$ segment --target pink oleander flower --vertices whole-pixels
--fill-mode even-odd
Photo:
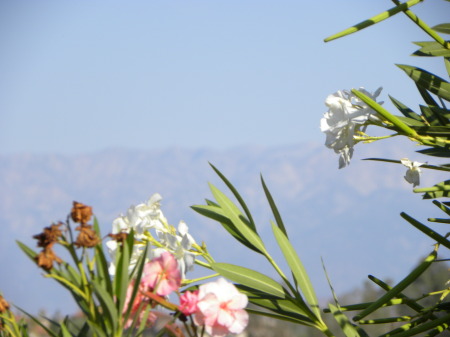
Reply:
[[[184,315],[188,316],[194,314],[197,310],[198,295],[199,291],[197,290],[192,292],[191,291],[187,291],[183,293],[180,297],[180,302],[179,309]]]
[[[136,324],[139,326],[141,322],[144,317],[146,310],[149,308],[150,304],[148,299],[143,293],[142,285],[140,285],[133,302],[131,305],[130,315],[124,325],[125,330],[126,329],[132,326],[132,323],[137,314],[138,316]],[[129,307],[132,294],[134,286],[134,281],[128,285],[125,302],[122,314],[125,314]],[[149,326],[153,325],[157,318],[154,312],[150,312],[147,318],[146,326]]]
[[[178,290],[181,285],[181,275],[177,261],[171,253],[167,252],[163,252],[160,256],[147,263],[144,267],[141,283],[144,288],[155,293],[160,296],[165,296],[174,291]]]
[[[219,337],[224,336],[229,333],[239,334],[246,328],[248,321],[248,314],[244,309],[248,302],[247,296],[240,293],[234,285],[220,277],[217,281],[204,284],[199,287],[197,310],[194,317],[195,324],[199,326],[204,326],[207,333],[214,337]]]

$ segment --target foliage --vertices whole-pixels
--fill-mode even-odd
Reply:
[[[109,262],[102,242],[97,221],[88,226],[91,209],[81,204],[75,205],[71,215],[79,233],[75,240],[70,220],[44,228],[43,233],[35,236],[42,250],[39,254],[19,241],[20,248],[54,280],[69,291],[84,315],[84,320],[77,324],[67,317],[59,322],[49,319],[45,325],[42,319],[26,314],[52,337],[98,336],[103,337],[142,336],[149,320],[154,318],[155,306],[164,307],[171,313],[168,323],[158,332],[157,336],[198,336],[207,331],[214,336],[240,331],[246,323],[247,314],[241,310],[248,297],[250,313],[314,329],[322,335],[331,336],[342,333],[346,336],[367,336],[369,331],[388,336],[402,337],[423,334],[434,336],[449,329],[450,319],[449,286],[444,282],[422,282],[435,264],[447,259],[438,258],[438,254],[446,254],[450,246],[448,234],[440,232],[405,213],[400,213],[403,219],[436,242],[432,251],[417,264],[403,279],[392,285],[373,276],[369,276],[376,298],[344,306],[329,285],[335,302],[321,309],[310,279],[289,237],[287,228],[263,178],[261,183],[274,219],[271,225],[273,234],[285,261],[276,261],[268,251],[245,200],[221,171],[211,166],[233,195],[235,202],[211,183],[210,188],[214,199],[192,207],[196,212],[221,224],[227,232],[246,248],[264,257],[278,275],[280,282],[258,271],[232,264],[216,262],[209,254],[205,244],[199,245],[189,236],[185,225],[180,225],[178,232],[166,222],[155,202],[135,207],[116,223],[116,231],[110,236],[114,238],[114,258]],[[330,109],[321,122],[321,128],[328,135],[326,144],[341,156],[340,167],[348,166],[355,145],[403,135],[424,148],[416,151],[425,155],[450,159],[450,111],[446,106],[450,100],[450,83],[445,79],[415,66],[397,65],[415,84],[424,102],[416,112],[396,98],[390,99],[402,115],[392,114],[375,100],[381,90],[371,94],[362,89],[336,92],[326,100]],[[450,75],[450,44],[438,34],[450,34],[450,23],[441,23],[431,28],[409,9],[424,0],[410,0],[404,3],[394,0],[395,6],[324,40],[330,41],[364,29],[400,13],[404,14],[433,40],[414,43],[419,47],[413,56],[442,58],[447,71],[446,78]],[[450,179],[425,188],[415,188],[414,192],[421,193],[444,213],[443,218],[429,218],[430,223],[450,223],[450,202],[434,200],[450,197]],[[12,314],[6,301],[0,303],[0,336],[28,336],[27,324]],[[405,165],[408,169],[405,178],[416,187],[420,182],[421,169],[450,171],[450,163],[435,165],[395,159],[369,158],[374,160]],[[142,285],[149,283],[145,271],[149,264],[158,263],[159,272],[175,280],[171,286],[185,307],[177,304],[156,289],[165,279],[153,279],[150,287]],[[204,278],[190,281],[183,276],[195,259],[197,264],[214,272]],[[381,127],[393,133],[388,136],[378,137],[365,134],[367,126]],[[64,247],[72,260],[71,264],[59,258],[52,249],[55,243]],[[233,286],[220,278],[217,283],[201,284],[204,280],[219,275],[234,281],[241,294]],[[160,250],[169,251],[177,260],[180,271],[163,266],[174,265]],[[217,311],[214,317],[207,317],[213,306]],[[173,324],[178,320],[184,324],[184,330]],[[227,291],[216,290],[222,283]],[[289,270],[285,272],[279,265],[287,265]],[[365,326],[380,327],[375,330]],[[156,230],[156,237],[149,231]],[[336,322],[330,323],[329,316]]]

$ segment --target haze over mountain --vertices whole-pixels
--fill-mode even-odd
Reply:
[[[329,298],[329,292],[320,260],[323,256],[329,274],[338,294],[357,286],[370,273],[382,278],[387,277],[399,279],[413,267],[417,261],[431,250],[431,241],[399,217],[401,210],[422,221],[431,216],[442,216],[439,210],[428,201],[422,201],[420,196],[411,192],[412,187],[402,179],[406,168],[400,165],[358,160],[366,157],[402,158],[419,159],[412,144],[398,142],[358,145],[351,166],[341,170],[337,170],[337,156],[321,144],[304,143],[272,148],[249,146],[220,151],[207,149],[194,150],[174,148],[157,151],[138,151],[122,149],[112,149],[94,153],[74,155],[42,154],[17,154],[0,156],[0,224],[0,263],[2,270],[0,289],[8,300],[32,313],[43,307],[51,311],[59,309],[65,313],[76,309],[70,297],[54,281],[44,279],[40,270],[18,249],[15,240],[19,240],[35,248],[37,243],[31,237],[53,222],[65,219],[74,200],[92,205],[105,235],[109,232],[112,220],[131,205],[145,201],[156,191],[163,196],[162,209],[169,222],[175,225],[181,220],[185,220],[197,242],[205,241],[217,261],[239,264],[265,272],[276,277],[261,259],[232,240],[219,224],[202,217],[190,209],[191,205],[204,203],[204,198],[211,198],[207,182],[211,182],[230,195],[208,164],[212,163],[224,173],[240,192],[253,212],[261,233],[274,256],[281,257],[271,235],[270,222],[272,218],[259,179],[262,174],[280,210],[291,239],[307,269],[321,298]],[[431,185],[444,179],[444,175],[424,170],[422,186]]]

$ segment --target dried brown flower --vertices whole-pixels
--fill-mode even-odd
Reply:
[[[49,271],[53,268],[53,262],[62,263],[62,260],[57,256],[55,254],[52,248],[53,244],[46,246],[41,252],[41,253],[36,256],[35,259],[39,267],[43,268],[44,270]]]
[[[61,229],[59,228],[63,225],[61,222],[57,224],[53,224],[49,227],[44,228],[42,233],[33,236],[33,238],[38,240],[37,246],[45,248],[45,247],[58,241],[59,237],[61,237],[62,233]]]
[[[3,313],[7,311],[8,309],[9,311],[10,306],[8,302],[4,299],[2,295],[0,295],[0,313]]]
[[[113,234],[108,234],[108,236],[119,243],[123,243],[126,239],[128,237],[128,233],[124,232],[119,232],[121,233]]]
[[[75,242],[73,243],[78,247],[85,247],[89,248],[93,247],[99,243],[100,241],[95,231],[93,230],[91,225],[82,225],[78,227],[75,229],[80,231],[80,232]]]
[[[86,224],[91,218],[93,213],[92,211],[92,207],[83,204],[75,201],[73,203],[73,207],[71,211],[71,217],[74,222],[82,224]]]

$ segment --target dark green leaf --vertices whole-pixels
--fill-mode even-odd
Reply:
[[[112,328],[112,331],[116,331],[119,323],[117,319],[121,317],[118,314],[112,294],[113,293],[108,293],[108,290],[104,288],[100,282],[96,281],[92,281],[91,283],[93,286],[94,291],[100,303],[102,310],[102,321],[104,322],[106,327]]]
[[[446,315],[419,325],[409,330],[395,334],[396,337],[407,337],[417,335],[420,333],[428,331],[432,329],[439,328],[439,332],[443,332],[445,330],[449,327],[450,317],[450,313],[447,313]]]
[[[416,113],[411,109],[393,97],[391,96],[389,96],[390,99],[394,105],[405,117],[413,119],[419,121],[419,122],[423,122],[423,119]]]
[[[431,156],[437,157],[441,157],[450,158],[450,147],[448,146],[444,147],[433,147],[421,150],[416,151],[416,152]]]
[[[448,124],[449,122],[448,118],[438,109],[431,109],[430,107],[421,105],[420,107],[422,114],[425,118],[430,124],[432,126],[443,126]],[[424,127],[425,130],[428,127]]]
[[[440,244],[450,249],[450,241],[441,235],[425,225],[406,214],[406,213],[402,212],[400,215],[412,225],[425,234]]]
[[[399,294],[407,287],[417,279],[432,263],[436,259],[437,255],[437,245],[434,250],[427,257],[421,264],[413,270],[402,280],[389,291],[382,296],[368,307],[353,318],[354,321],[358,321],[376,310],[381,307]]]
[[[288,235],[283,222],[281,216],[275,203],[269,190],[266,185],[262,176],[261,174],[261,180],[264,191],[265,194],[270,206],[276,222],[281,231],[283,232],[286,237],[288,237]]]
[[[282,320],[290,322],[307,326],[314,327],[316,326],[308,317],[299,315],[297,316],[294,315],[289,313],[287,314],[281,311],[280,313],[271,313],[269,312],[252,309],[247,308],[246,311],[247,311],[252,314],[269,317],[273,319]]]
[[[437,76],[430,73],[422,69],[416,67],[404,65],[398,65],[398,67],[404,71],[407,75],[417,83],[417,85],[448,101],[450,101],[450,83]]]

